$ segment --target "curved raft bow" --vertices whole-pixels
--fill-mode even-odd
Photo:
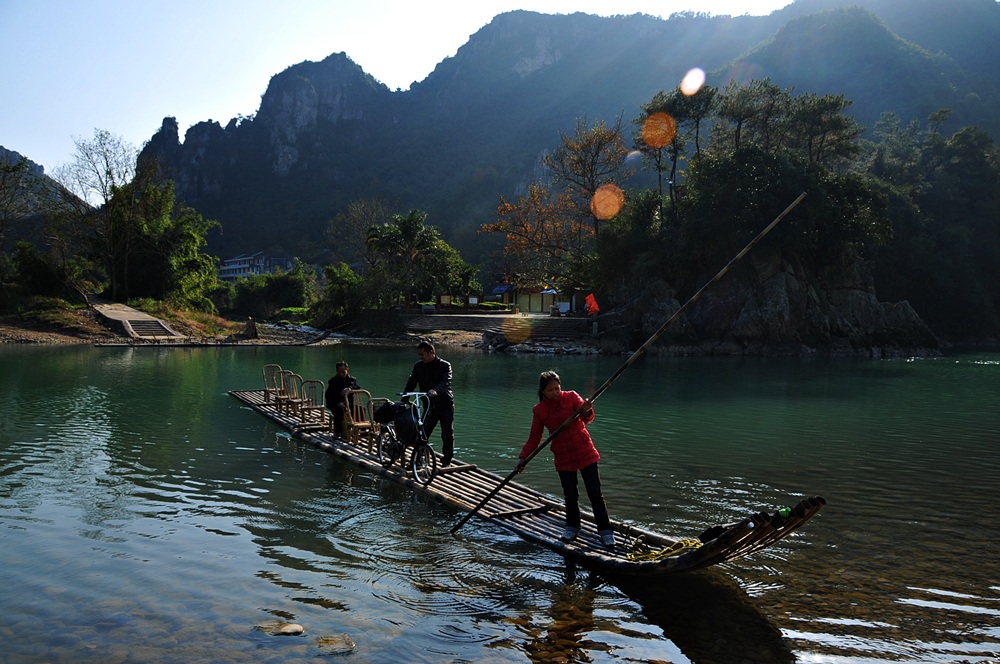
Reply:
[[[751,554],[769,546],[784,538],[803,525],[826,505],[825,499],[819,496],[805,498],[792,508],[783,508],[769,515],[765,512],[756,513],[739,522],[711,527],[705,530],[698,539],[687,539],[679,540],[659,550],[652,550],[642,534],[634,538],[628,529],[623,534],[626,538],[625,547],[629,550],[626,556],[632,562],[641,563],[645,562],[657,564],[668,563],[679,568],[670,571],[686,571],[705,567],[728,561]]]

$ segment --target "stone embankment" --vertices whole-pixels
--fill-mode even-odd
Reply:
[[[593,327],[589,318],[560,316],[556,317],[539,314],[489,314],[485,315],[437,313],[406,318],[404,323],[407,332],[410,336],[447,337],[447,331],[462,331],[480,335],[477,340],[466,339],[461,345],[511,353],[588,354],[596,354],[600,352],[598,340],[593,334]]]

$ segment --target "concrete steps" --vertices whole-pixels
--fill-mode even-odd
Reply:
[[[132,331],[132,336],[140,338],[179,337],[180,335],[168,327],[160,319],[127,319],[127,325]]]

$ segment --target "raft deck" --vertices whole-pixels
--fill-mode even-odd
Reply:
[[[569,543],[559,540],[566,519],[562,500],[509,481],[475,516],[515,533],[526,540],[540,544],[584,565],[605,572],[633,575],[662,575],[703,568],[754,553],[782,539],[803,525],[823,508],[825,501],[820,497],[806,497],[783,514],[759,512],[735,523],[707,528],[700,540],[676,539],[618,521],[611,521],[618,541],[613,551],[602,547],[592,515],[584,510],[584,521],[577,539]],[[378,460],[376,437],[373,433],[354,444],[334,435],[328,426],[305,423],[294,415],[280,412],[274,402],[266,403],[264,390],[233,390],[230,394],[280,426],[295,437],[371,472],[384,476],[407,486],[416,492],[469,513],[504,481],[502,477],[456,458],[449,467],[440,467],[430,484],[422,485],[409,475],[407,467],[398,463],[387,468]]]

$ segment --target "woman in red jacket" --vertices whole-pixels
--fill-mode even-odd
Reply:
[[[562,391],[560,378],[554,370],[541,373],[538,392],[539,402],[532,409],[533,417],[529,438],[521,450],[516,468],[518,472],[523,471],[525,459],[536,450],[542,438],[543,426],[551,432],[556,430],[582,406],[583,410],[551,443],[555,466],[559,475],[565,498],[566,512],[566,526],[561,538],[565,542],[573,541],[579,533],[581,521],[577,472],[582,476],[591,505],[602,544],[608,548],[614,548],[615,543],[608,512],[602,492],[598,466],[599,454],[585,425],[596,418],[592,406],[575,391]]]

